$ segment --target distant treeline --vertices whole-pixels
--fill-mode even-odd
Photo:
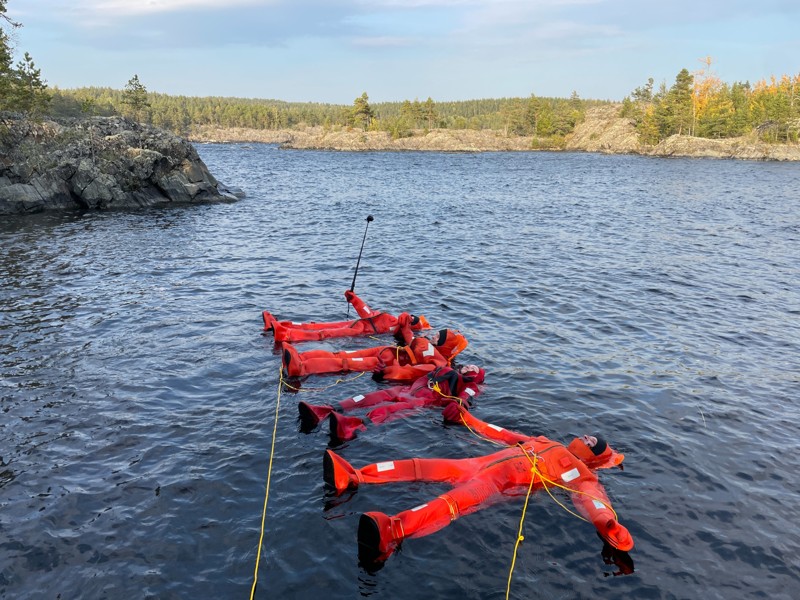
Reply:
[[[366,93],[355,99],[353,105],[287,102],[278,100],[174,96],[146,92],[135,77],[135,83],[146,99],[133,106],[130,99],[130,86],[123,91],[95,87],[67,90],[53,90],[48,111],[55,116],[105,115],[124,114],[183,135],[189,135],[194,127],[247,128],[262,130],[275,130],[307,126],[320,126],[331,129],[348,128],[388,132],[395,138],[413,135],[414,131],[438,128],[451,129],[501,130],[507,135],[529,135],[547,139],[556,144],[582,121],[588,107],[610,103],[602,101],[580,99],[575,92],[570,99],[540,97],[488,99],[446,102],[410,100],[370,104]],[[644,144],[655,144],[675,133],[710,138],[726,138],[755,133],[763,140],[775,142],[797,142],[800,135],[800,75],[763,80],[752,85],[748,82],[729,85],[707,71],[691,74],[683,68],[670,88],[664,82],[654,91],[652,79],[623,100],[620,116],[632,119]]]
[[[575,94],[569,99],[536,97],[491,99],[445,102],[411,100],[370,104],[366,92],[356,99],[353,105],[291,102],[276,100],[221,97],[192,97],[147,93],[147,103],[137,111],[139,120],[186,135],[196,126],[214,126],[222,128],[249,128],[263,130],[277,130],[305,126],[320,126],[330,128],[353,128],[390,132],[393,137],[411,136],[414,130],[439,128],[454,129],[485,129],[502,130],[514,135],[565,136],[583,119],[586,107],[603,102],[582,100]],[[125,92],[109,88],[88,87],[68,90],[55,89],[52,93],[49,112],[55,116],[107,115],[120,114],[132,115],[132,109]]]

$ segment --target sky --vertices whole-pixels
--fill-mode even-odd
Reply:
[[[367,91],[370,103],[433,98],[434,102],[528,96],[568,97],[575,91],[581,98],[619,101],[653,77],[656,89],[663,81],[670,87],[681,68],[694,72],[709,69],[728,84],[800,73],[800,0],[181,0],[7,0],[8,16],[24,25],[13,35],[17,60],[27,50],[49,86],[63,88],[106,86],[121,90],[135,73],[149,91],[174,95],[219,96],[346,104]]]

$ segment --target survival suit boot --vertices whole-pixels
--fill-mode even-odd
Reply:
[[[367,429],[362,419],[354,416],[346,416],[340,413],[332,412],[330,415],[330,433],[333,438],[344,441],[353,439],[358,431]]]
[[[321,421],[334,411],[334,407],[327,405],[314,405],[301,401],[298,404],[299,417],[304,426],[311,427],[315,426]]]
[[[264,323],[264,331],[274,330],[274,326],[277,321],[271,314],[271,313],[266,310],[262,312],[262,316]]]
[[[323,459],[323,478],[326,483],[336,489],[337,493],[341,493],[350,488],[357,488],[359,480],[357,472],[347,461],[330,450],[326,450]]]
[[[290,377],[302,377],[303,375],[302,362],[296,349],[290,343],[285,343],[283,348],[282,361],[282,367],[286,375]]]
[[[389,557],[404,538],[404,534],[402,524],[399,518],[390,516],[380,512],[366,512],[360,517],[357,536],[360,555],[370,555],[373,560],[382,561]]]

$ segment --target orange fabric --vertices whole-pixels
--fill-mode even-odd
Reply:
[[[296,361],[300,364],[295,366],[291,376],[303,376],[318,374],[354,371],[380,371],[386,380],[404,382],[413,380],[438,367],[447,366],[448,362],[438,351],[431,341],[423,337],[415,337],[409,345],[404,347],[390,346],[381,346],[354,351],[345,351],[333,352],[322,350],[314,350],[296,353]],[[284,348],[291,347],[288,343]]]
[[[331,322],[313,322],[301,323],[285,320],[270,324],[274,329],[275,342],[294,342],[320,340],[332,338],[371,335],[380,335],[394,332],[398,325],[398,319],[404,314],[408,317],[407,327],[409,332],[429,329],[430,325],[424,317],[419,317],[417,324],[412,324],[410,315],[404,313],[397,317],[385,312],[372,310],[360,297],[348,290],[345,296],[353,307],[360,318],[355,320]],[[267,323],[265,317],[265,328]]]
[[[633,540],[626,528],[618,523],[605,491],[596,476],[584,462],[564,446],[543,436],[531,437],[495,427],[476,418],[462,409],[462,420],[474,430],[491,439],[514,445],[509,448],[484,456],[464,459],[407,459],[377,463],[355,470],[354,479],[363,484],[376,484],[418,481],[451,483],[455,488],[433,500],[413,509],[401,512],[390,518],[401,523],[404,538],[426,535],[444,527],[452,520],[476,511],[503,497],[524,495],[529,485],[535,490],[562,486],[571,492],[571,498],[578,512],[593,524],[603,539],[618,550],[627,551],[633,547]],[[390,552],[402,540],[387,534],[381,541],[381,551]]]
[[[377,313],[371,317],[357,320],[326,323],[295,323],[288,321],[280,321],[274,328],[275,342],[291,342],[314,341],[335,338],[385,334],[390,332],[393,328],[395,323],[395,317],[386,313]]]
[[[579,438],[574,438],[568,446],[568,449],[582,460],[586,464],[594,469],[603,468],[609,468],[620,465],[624,459],[624,455],[616,452],[609,446],[599,455],[595,455],[589,447]]]

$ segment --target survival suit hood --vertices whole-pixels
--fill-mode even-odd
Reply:
[[[624,459],[624,455],[613,450],[602,437],[596,436],[597,442],[593,447],[589,447],[582,438],[574,438],[568,446],[568,450],[583,462],[591,469],[610,468],[621,464]]]
[[[433,343],[437,349],[448,361],[448,363],[452,364],[454,357],[468,346],[468,341],[460,332],[448,329],[444,329],[439,331],[437,335],[433,336]]]
[[[411,329],[415,331],[420,330],[425,330],[431,328],[429,323],[426,318],[422,315],[411,315],[410,325]]]
[[[485,370],[482,368],[478,368],[473,365],[469,366],[475,368],[465,371],[461,370],[461,374],[464,381],[469,383],[482,384],[485,379]]]

